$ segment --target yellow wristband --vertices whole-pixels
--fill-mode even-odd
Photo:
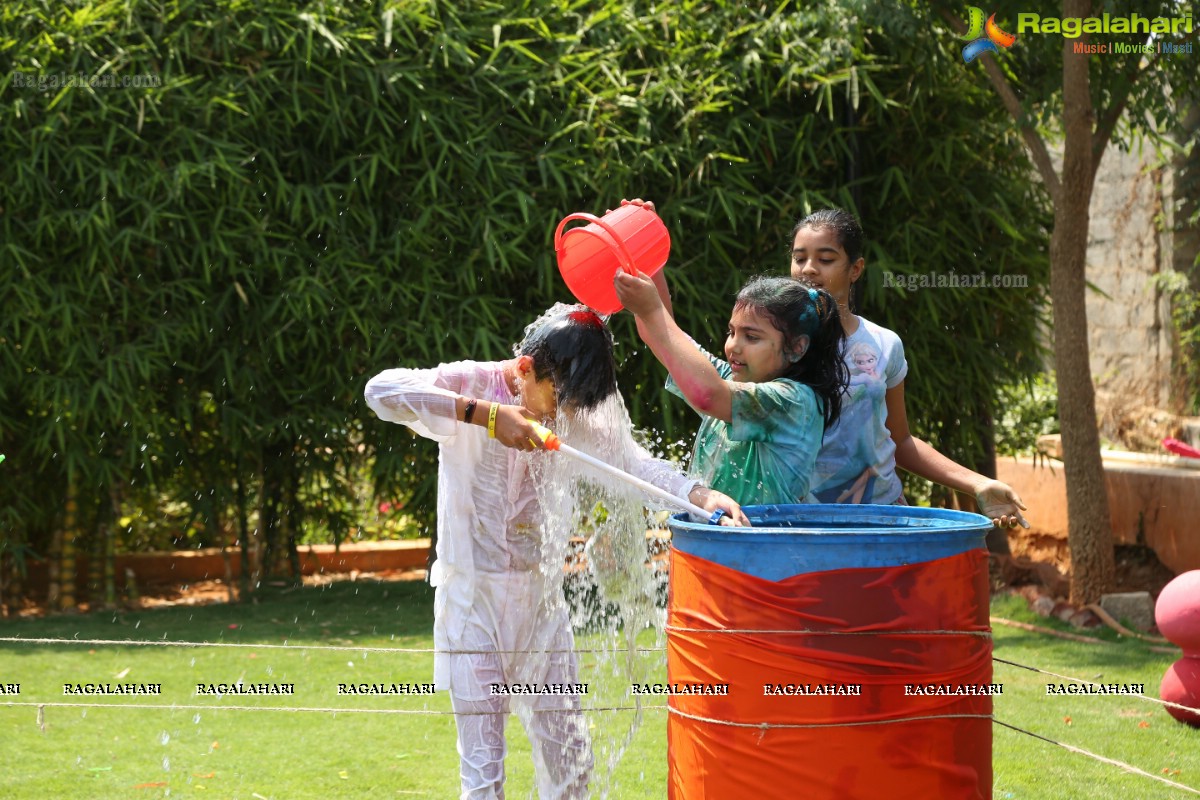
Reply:
[[[499,405],[498,403],[493,402],[490,408],[488,418],[488,434],[489,438],[495,438],[495,429]]]

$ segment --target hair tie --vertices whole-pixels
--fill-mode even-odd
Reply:
[[[812,335],[819,328],[820,322],[820,293],[814,288],[808,287],[807,291],[812,304],[804,307],[799,316],[799,322],[804,335]]]

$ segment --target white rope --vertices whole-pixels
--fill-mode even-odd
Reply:
[[[1145,771],[1121,761],[1104,757],[1081,748],[1054,740],[995,719],[993,721],[997,724],[1018,732],[1063,748],[1071,752],[1089,757],[1104,763],[1116,766],[1127,772],[1156,780],[1175,788],[1200,796],[1200,790],[1184,785]]]
[[[245,648],[257,650],[275,649],[280,650],[321,650],[355,652],[468,655],[495,654],[526,654],[641,652],[660,652],[665,648],[628,648],[624,647],[527,650],[440,650],[436,648],[412,648],[314,644],[308,645],[205,642],[194,642],[178,640],[122,640],[0,637],[0,642],[32,644],[70,644],[199,648]]]
[[[255,706],[223,705],[126,703],[121,702],[107,703],[57,702],[53,701],[2,701],[0,707],[38,707],[39,725],[43,718],[43,709],[47,707],[161,710],[190,712],[199,711],[261,711],[340,714],[347,713],[435,716],[486,716],[511,713],[491,711],[452,711],[424,709],[378,709],[356,708]],[[562,708],[532,708],[533,712],[572,712],[576,711],[599,712],[638,711],[655,708],[666,708],[666,705],[644,705],[640,706],[584,706],[578,709],[568,707]]]
[[[667,706],[668,713],[704,723],[765,731],[771,729],[817,729],[884,725],[926,720],[949,719],[992,719],[992,715],[978,714],[955,714],[922,716],[854,722],[814,723],[807,724],[799,723],[745,723],[706,717],[685,712],[673,706]]]
[[[294,650],[321,650],[355,652],[464,655],[510,654],[601,653],[625,652],[648,653],[665,651],[663,647],[520,650],[439,650],[435,648],[396,648],[361,646],[265,644],[207,642],[194,642],[175,640],[120,640],[1,637],[0,642],[31,644],[63,644],[200,648],[234,648]],[[961,635],[992,635],[984,632],[950,631],[842,632],[801,630],[709,629],[681,628],[667,625],[667,631],[700,633],[783,634],[856,635],[916,635],[920,634]],[[993,656],[992,661],[1088,686],[1099,685],[1094,682],[1022,664]],[[1193,713],[1200,713],[1200,709],[1149,696],[1141,692],[1122,695]]]
[[[76,644],[130,646],[155,646],[197,648],[234,648],[296,650],[321,650],[355,652],[464,655],[509,654],[601,653],[624,652],[648,653],[665,651],[662,647],[523,650],[439,650],[435,648],[395,648],[360,646],[264,644],[207,642],[194,642],[175,640],[120,640],[0,637],[0,642],[32,644]],[[686,632],[740,633],[799,633],[861,635],[897,635],[936,634],[991,635],[984,632],[926,631],[880,632],[844,632],[789,630],[747,630],[723,629],[717,630],[669,627],[667,631]],[[1093,682],[1014,662],[993,656],[993,661],[1085,685],[1098,685]],[[1148,696],[1142,693],[1122,695],[1193,713],[1200,713],[1200,709]]]
[[[668,625],[663,628],[668,632],[731,634],[761,634],[784,635],[789,634],[806,635],[851,636],[908,636],[921,635],[974,636],[992,638],[992,633],[988,631],[924,630],[905,630],[891,631],[887,630],[847,631],[807,629],[726,629],[681,627]]]
[[[959,714],[933,715],[869,721],[803,724],[759,723],[745,723],[694,715],[666,705],[651,705],[542,709],[534,708],[533,712],[602,712],[660,710],[665,709],[672,714],[702,723],[757,730],[763,734],[770,729],[815,729],[871,726],[943,719],[986,719],[1015,731],[1052,744],[1067,750],[1119,768],[1129,773],[1152,779],[1191,794],[1200,795],[1199,790],[1144,771],[1127,763],[1105,757],[1081,748],[1051,739],[996,719],[991,715]],[[184,712],[209,711],[260,711],[306,713],[447,716],[484,716],[508,712],[462,712],[419,709],[386,709],[256,706],[179,704],[33,702],[3,701],[0,706],[11,707],[37,707],[36,723],[44,732],[46,728],[45,709],[49,707],[78,708],[164,710]]]
[[[993,656],[993,661],[1004,664],[1051,676],[1079,684],[1090,686],[1100,686],[1104,685],[1078,678],[1059,674],[1054,672],[1010,661]],[[1200,714],[1200,709],[1148,696],[1142,693],[1129,693],[1110,696],[1131,697],[1197,714]]]

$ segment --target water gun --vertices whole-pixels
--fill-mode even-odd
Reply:
[[[724,510],[718,509],[710,513],[704,509],[686,500],[679,498],[652,484],[594,457],[563,443],[555,433],[536,422],[532,422],[533,428],[546,450],[559,452],[633,485],[642,491],[685,511],[699,519],[706,520],[708,524],[716,525],[724,514]]]

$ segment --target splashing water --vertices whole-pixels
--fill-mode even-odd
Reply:
[[[647,563],[645,496],[623,481],[556,453],[540,452],[528,456],[543,515],[542,569],[550,593],[544,602],[567,605],[573,628],[583,636],[578,649],[593,651],[579,656],[579,681],[589,683],[589,694],[582,698],[585,707],[635,706],[636,711],[586,712],[595,766],[589,788],[591,797],[607,797],[614,789],[614,770],[643,722],[640,696],[631,696],[630,684],[647,682],[652,671],[661,666],[661,652],[639,653],[639,633],[653,628],[657,645],[661,645],[665,612],[657,602],[661,586]],[[565,443],[630,473],[647,454],[633,437],[631,420],[620,396],[614,395],[595,409],[573,415],[560,413],[554,429]],[[570,553],[571,539],[587,538],[582,553]],[[560,576],[566,563],[569,570],[564,587]]]

